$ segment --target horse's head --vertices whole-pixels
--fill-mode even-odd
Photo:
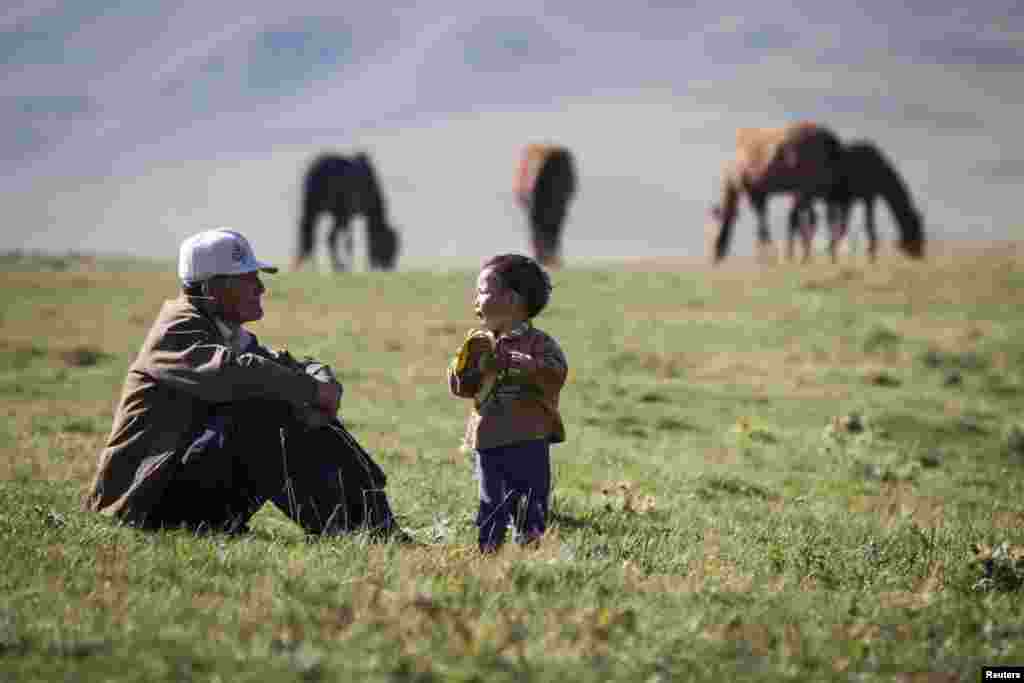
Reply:
[[[384,222],[370,224],[368,232],[369,236],[368,255],[370,267],[375,270],[393,270],[396,266],[400,240],[397,232],[388,224]]]
[[[920,259],[924,257],[925,239],[922,215],[916,210],[910,210],[900,223],[901,237],[899,241],[899,246],[901,250],[911,258]]]

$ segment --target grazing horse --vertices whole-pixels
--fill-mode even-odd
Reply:
[[[293,267],[298,270],[313,253],[316,223],[321,214],[327,213],[333,220],[326,240],[335,271],[345,271],[353,261],[353,238],[349,223],[355,215],[365,216],[367,228],[368,262],[371,269],[391,270],[395,267],[399,245],[398,235],[388,222],[387,205],[370,159],[364,152],[350,158],[326,153],[316,158],[307,170],[304,181],[302,206],[299,224],[298,251]],[[338,236],[344,232],[345,262],[339,258],[337,247]]]
[[[562,231],[569,205],[577,190],[577,180],[573,156],[565,147],[546,144],[530,144],[524,149],[517,172],[514,188],[516,198],[528,217],[534,254],[539,262],[546,266],[557,267],[560,263]]]
[[[717,264],[727,255],[741,195],[745,193],[757,216],[757,239],[762,259],[768,258],[766,253],[771,241],[767,217],[767,199],[774,194],[791,194],[794,198],[787,249],[788,257],[792,258],[793,238],[799,229],[804,239],[804,258],[809,254],[811,233],[809,227],[800,228],[799,221],[807,220],[813,199],[829,196],[837,180],[841,143],[835,134],[826,127],[810,122],[799,122],[779,128],[742,128],[737,131],[735,159],[728,164],[723,173],[719,203],[712,208],[713,261]]]
[[[876,200],[881,196],[888,205],[900,235],[897,245],[909,257],[919,259],[924,257],[925,236],[922,216],[914,204],[907,186],[900,174],[876,145],[867,141],[854,141],[843,146],[840,167],[840,179],[826,199],[830,228],[829,252],[834,262],[837,258],[838,243],[846,236],[851,208],[854,202],[863,201],[865,206],[865,229],[867,233],[869,260],[876,261],[878,243],[874,209]]]

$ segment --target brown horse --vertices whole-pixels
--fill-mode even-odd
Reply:
[[[538,261],[545,266],[556,267],[560,264],[562,231],[569,205],[577,190],[577,180],[573,156],[566,147],[544,144],[530,144],[524,149],[517,171],[514,189],[517,200],[528,216],[534,254]]]
[[[876,200],[880,197],[886,201],[900,234],[898,246],[908,257],[919,259],[924,257],[925,236],[922,217],[915,205],[905,182],[894,166],[875,144],[867,141],[854,141],[843,146],[840,167],[840,179],[826,199],[830,228],[829,252],[834,262],[837,258],[838,243],[846,236],[851,208],[855,201],[862,201],[865,206],[865,229],[867,233],[869,257],[872,263],[876,260],[878,243],[874,209]]]
[[[757,239],[762,259],[766,259],[771,240],[767,217],[767,200],[773,194],[790,194],[794,197],[787,250],[788,256],[792,258],[794,236],[800,231],[804,239],[804,258],[808,257],[812,233],[809,226],[800,224],[809,217],[808,210],[815,198],[830,196],[837,181],[841,144],[836,135],[826,127],[810,122],[799,122],[780,128],[742,128],[737,131],[735,159],[728,164],[723,174],[719,203],[712,208],[713,262],[718,263],[727,255],[741,195],[745,194],[757,215]]]
[[[292,267],[298,269],[309,259],[313,252],[316,222],[322,214],[327,213],[333,221],[326,239],[334,270],[345,271],[353,261],[353,238],[349,223],[354,216],[361,215],[366,218],[367,232],[368,262],[372,269],[391,270],[395,267],[399,245],[398,233],[390,226],[387,216],[387,205],[370,158],[363,152],[351,158],[329,154],[321,155],[313,161],[305,175],[297,255]],[[339,258],[337,246],[338,236],[344,232],[345,261]]]

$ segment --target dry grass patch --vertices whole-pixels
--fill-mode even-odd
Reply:
[[[702,632],[702,637],[708,640],[722,642],[738,642],[746,645],[752,654],[762,656],[770,654],[776,646],[777,641],[769,627],[760,623],[746,623],[738,618],[728,623],[712,625],[705,628]]]
[[[908,519],[923,528],[936,528],[943,525],[945,518],[945,504],[942,499],[934,496],[920,496],[915,494],[912,485],[905,482],[883,482],[880,493],[876,495],[861,495],[853,497],[849,502],[849,509],[853,512],[876,515],[882,527],[888,529]]]
[[[387,589],[382,581],[371,576],[354,584],[350,604],[340,610],[332,609],[321,613],[325,628],[341,635],[354,625],[371,626],[386,633],[403,657],[429,665],[431,654],[436,656],[439,648],[456,657],[476,656],[487,653],[520,658],[526,656],[528,647],[543,652],[546,657],[570,658],[607,653],[613,631],[636,629],[636,618],[632,611],[603,608],[552,608],[541,613],[512,609],[494,611],[480,607],[454,606],[416,587],[427,577],[442,578],[445,591],[461,592],[467,579],[476,580],[487,591],[507,590],[511,574],[524,563],[540,567],[557,560],[561,544],[556,533],[545,537],[537,547],[523,550],[510,545],[495,557],[482,557],[476,552],[458,552],[448,548],[415,550],[402,556],[398,590]]]
[[[726,593],[750,593],[754,586],[753,576],[740,572],[736,564],[721,556],[720,537],[716,530],[709,530],[705,535],[698,557],[689,561],[686,575],[664,574],[645,574],[637,565],[630,561],[624,561],[622,567],[623,582],[630,590],[652,594],[668,594],[697,593],[707,590]]]
[[[854,641],[867,643],[892,640],[901,641],[911,640],[914,636],[913,628],[909,624],[887,625],[864,621],[858,621],[853,623],[839,624],[832,626],[832,639],[836,641]]]
[[[607,511],[615,510],[628,513],[645,514],[653,511],[656,507],[656,498],[652,495],[643,493],[632,481],[623,481],[614,482],[600,482],[595,489],[599,492],[602,505]]]
[[[1019,529],[1024,528],[1024,512],[1014,511],[1004,511],[998,510],[993,512],[991,520],[992,527],[996,529]]]
[[[894,683],[957,683],[962,680],[959,674],[955,673],[933,672],[914,672],[910,673],[899,673],[894,676]]]
[[[916,585],[911,591],[890,591],[879,594],[878,599],[880,606],[888,608],[922,609],[930,604],[938,594],[944,590],[945,582],[945,565],[941,562],[933,562],[929,568],[927,573]]]

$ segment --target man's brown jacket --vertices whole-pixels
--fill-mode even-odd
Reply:
[[[254,339],[243,354],[233,351],[214,317],[184,296],[165,303],[128,372],[106,447],[100,454],[97,473],[85,501],[85,507],[133,523],[144,524],[149,513],[155,508],[173,472],[175,459],[205,425],[213,406],[255,398],[283,400],[297,408],[307,407],[316,398],[316,379],[274,361],[272,354]]]

